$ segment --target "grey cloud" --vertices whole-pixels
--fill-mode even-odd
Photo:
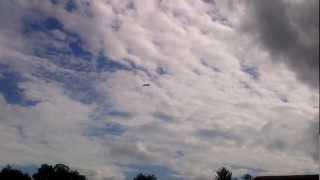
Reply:
[[[238,144],[239,143],[241,144],[243,141],[242,137],[237,135],[235,132],[229,130],[213,129],[201,129],[197,131],[196,132],[196,133],[198,136],[211,141],[219,141],[223,142],[228,141],[234,142]]]
[[[273,58],[285,63],[296,73],[297,78],[314,88],[319,87],[318,76],[319,78],[319,1],[315,0],[296,2],[287,2],[283,0],[272,0],[268,1],[251,1],[248,3],[249,11],[249,16],[245,24],[245,28],[248,33],[254,33],[264,48],[269,51]]]
[[[152,162],[153,159],[152,156],[143,148],[139,146],[143,146],[137,142],[127,142],[123,143],[117,142],[111,144],[109,154],[115,159],[117,159],[117,161],[128,163],[132,162],[136,162],[137,164],[142,163],[148,163]]]
[[[153,115],[154,117],[164,121],[167,122],[173,122],[175,118],[168,114],[159,112],[155,112]]]
[[[110,116],[115,117],[125,118],[129,118],[133,116],[131,114],[127,112],[117,111],[113,111],[106,113]]]
[[[267,123],[261,130],[261,136],[256,136],[257,138],[255,139],[256,143],[255,145],[263,145],[271,151],[281,151],[283,152],[288,151],[305,154],[307,156],[317,162],[319,157],[318,156],[318,150],[319,152],[318,146],[319,140],[318,131],[318,127],[317,129],[318,123],[315,119],[310,121],[306,121],[306,123],[299,125],[293,125],[288,123],[284,123],[284,124],[280,121]],[[298,132],[300,132],[300,136],[295,138],[295,141],[291,140],[291,137]],[[299,128],[296,126],[301,126]]]
[[[319,162],[319,133],[319,116],[317,116],[314,121],[311,121],[308,125],[305,131],[306,136],[303,140],[304,142],[308,142],[309,144],[306,146],[301,147],[306,153],[306,154],[311,156],[311,157],[315,162]],[[302,141],[301,143],[303,143]]]

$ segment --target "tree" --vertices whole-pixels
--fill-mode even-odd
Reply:
[[[45,164],[42,164],[40,168],[39,167],[38,172],[33,175],[33,179],[36,180],[47,180],[52,179],[51,175],[52,177],[54,173],[53,167],[49,165]]]
[[[244,174],[242,177],[243,180],[252,180],[252,176],[249,174]]]
[[[56,164],[54,167],[46,164],[44,164],[39,168],[37,173],[33,175],[33,179],[36,180],[58,180],[56,179],[63,180],[86,180],[86,177],[82,175],[79,174],[79,172],[72,170],[67,166],[63,164]]]
[[[152,175],[146,175],[142,173],[140,173],[133,179],[136,180],[157,180],[156,176]]]
[[[0,175],[0,179],[7,180],[31,180],[31,177],[27,174],[21,172],[20,170],[14,169],[10,166],[9,165],[7,166],[1,170]]]
[[[216,172],[215,180],[232,180],[232,175],[231,171],[230,171],[224,167],[223,167]]]

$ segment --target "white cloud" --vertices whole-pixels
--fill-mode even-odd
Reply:
[[[26,43],[35,42],[37,37],[29,39],[21,34],[18,26],[6,23],[7,30],[0,29],[0,63],[7,64],[32,80],[20,84],[28,98],[41,101],[37,105],[29,107],[8,104],[2,96],[0,100],[0,137],[1,163],[15,163],[19,164],[53,162],[65,162],[82,169],[89,169],[91,174],[97,178],[107,178],[122,179],[124,170],[118,164],[155,164],[171,168],[187,179],[206,178],[222,165],[244,167],[234,170],[235,174],[243,173],[244,169],[255,168],[264,170],[268,173],[299,173],[305,171],[316,171],[317,165],[313,158],[317,151],[317,136],[310,135],[317,131],[312,125],[320,113],[315,107],[319,102],[319,95],[313,90],[300,83],[291,71],[284,66],[272,63],[268,54],[248,38],[239,34],[238,27],[242,14],[240,2],[223,1],[211,2],[187,0],[168,1],[145,0],[120,2],[116,0],[99,0],[90,2],[90,6],[79,4],[79,11],[69,13],[47,2],[40,3],[36,0],[31,3],[20,3],[12,2],[13,16],[5,13],[3,18],[14,17],[16,25],[22,15],[31,13],[30,9],[41,10],[45,15],[57,17],[69,32],[77,32],[84,40],[88,49],[96,55],[103,49],[115,62],[136,66],[133,71],[122,70],[114,73],[106,72],[100,73],[94,72],[86,74],[54,65],[50,59],[35,57]],[[68,96],[66,87],[52,79],[49,83],[41,80],[42,76],[33,76],[41,67],[45,71],[71,75],[77,77],[95,79],[91,86],[103,97],[92,104],[82,103]],[[122,136],[114,136],[88,137],[83,134],[90,127],[104,122],[116,122],[127,128]],[[252,79],[249,74],[240,70],[243,64],[255,67],[259,73],[259,79]],[[107,116],[102,111],[115,110],[130,114],[129,118]],[[162,75],[156,70],[161,66],[166,72]],[[12,42],[7,36],[9,32],[15,35]],[[151,87],[143,87],[143,83],[150,83]],[[98,120],[93,118],[99,114]]]

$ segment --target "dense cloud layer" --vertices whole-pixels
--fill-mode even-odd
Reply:
[[[270,1],[248,1],[249,12],[248,21],[246,25],[247,30],[252,34],[256,36],[258,41],[268,50],[273,57],[272,57],[275,62],[283,62],[289,66],[297,75],[298,78],[315,88],[319,87],[319,0],[300,1],[272,0]]]
[[[305,173],[318,171],[319,137],[315,125],[319,115],[319,94],[297,79],[296,75],[312,87],[316,87],[312,74],[318,73],[317,67],[310,65],[319,62],[312,57],[316,55],[309,32],[315,31],[312,26],[290,23],[286,21],[313,24],[299,18],[308,16],[295,16],[291,12],[295,8],[308,15],[307,5],[298,1],[291,3],[279,1],[264,5],[254,3],[249,5],[241,1],[187,0],[97,0],[93,1],[85,0],[41,0],[19,1],[0,1],[0,115],[0,165],[11,163],[25,166],[42,163],[65,163],[80,170],[92,179],[118,180],[128,178],[142,169],[146,169],[167,180],[185,179],[190,180],[208,179],[214,171],[222,166],[230,166],[236,176],[248,172],[254,174]],[[282,17],[262,23],[264,13]],[[249,37],[242,29],[244,24],[249,25],[249,32],[255,32]],[[273,35],[274,30],[287,33],[283,36]],[[285,42],[279,42],[277,38],[285,38]],[[282,7],[284,11],[276,11]]]

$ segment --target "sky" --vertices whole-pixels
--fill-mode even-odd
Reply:
[[[129,180],[139,172],[156,174],[161,180],[206,180],[213,176],[215,171],[223,166],[230,168],[236,177],[246,173],[257,175],[284,174],[306,174],[319,172],[319,49],[319,0],[271,0],[267,1],[217,0],[9,0],[0,2],[0,166],[11,164],[29,171],[43,163],[53,164],[63,163],[78,170],[92,180]]]

